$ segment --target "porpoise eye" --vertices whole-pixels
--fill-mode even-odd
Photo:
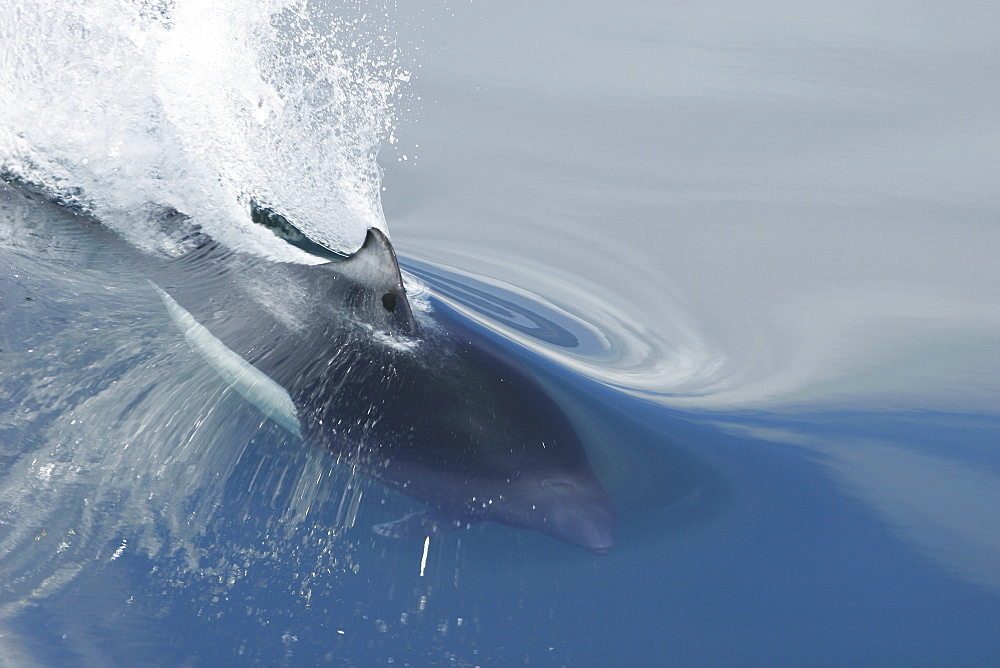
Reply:
[[[382,297],[382,303],[384,307],[387,311],[391,313],[395,311],[397,300],[396,295],[392,293],[385,293]]]

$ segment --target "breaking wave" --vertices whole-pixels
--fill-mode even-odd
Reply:
[[[298,0],[225,0],[209,3],[195,0],[16,0],[0,5],[0,169],[6,175],[41,187],[65,201],[90,211],[134,243],[149,250],[177,252],[161,227],[164,212],[177,210],[227,245],[278,259],[308,261],[307,256],[250,222],[250,201],[277,207],[313,239],[338,251],[354,251],[370,226],[386,229],[379,199],[380,173],[375,159],[381,145],[394,143],[393,124],[408,73],[401,67],[388,9],[374,2],[344,7]]]

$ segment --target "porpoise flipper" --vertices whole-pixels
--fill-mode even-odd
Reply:
[[[167,293],[152,281],[148,281],[161,298],[169,315],[188,343],[223,379],[233,389],[267,416],[289,432],[301,438],[302,434],[296,408],[287,390],[264,373],[246,361],[217,338]]]
[[[448,533],[455,530],[469,526],[470,523],[457,519],[453,516],[434,510],[427,510],[407,515],[399,520],[373,525],[373,531],[378,535],[389,538],[404,539],[416,539]]]

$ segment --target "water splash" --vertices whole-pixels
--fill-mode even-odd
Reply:
[[[336,250],[354,251],[370,226],[386,229],[379,198],[380,172],[375,158],[381,144],[393,141],[394,113],[408,75],[401,67],[388,8],[374,1],[345,8],[299,0],[228,0],[210,3],[191,0],[15,0],[0,7],[0,171],[44,187],[70,203],[86,208],[143,248],[172,252],[175,244],[162,230],[162,212],[175,209],[232,247],[279,259],[308,261],[302,253],[249,222],[250,200],[280,209],[313,239]]]

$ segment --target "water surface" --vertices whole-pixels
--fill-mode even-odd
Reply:
[[[516,2],[400,7],[328,7],[311,20],[333,37],[304,36],[276,4],[207,19],[195,3],[175,2],[172,27],[110,0],[60,11],[20,2],[1,16],[3,87],[22,96],[0,103],[0,159],[93,211],[101,225],[5,191],[0,202],[0,653],[11,665],[363,665],[387,663],[481,665],[983,664],[1000,658],[1000,305],[997,90],[996,10],[984,3],[816,7],[784,2],[712,6],[633,2],[611,6]],[[413,503],[293,443],[205,369],[174,331],[155,294],[136,289],[141,270],[114,253],[109,228],[150,252],[180,253],[184,240],[159,226],[165,206],[184,211],[225,242],[276,259],[307,260],[240,217],[249,192],[266,194],[324,242],[351,251],[369,225],[388,226],[414,295],[507,349],[540,377],[574,422],[619,509],[619,544],[604,558],[524,531],[489,523],[433,540],[421,575],[421,544],[377,538],[369,527],[413,510]],[[299,34],[288,49],[246,49],[255,37]],[[338,130],[316,139],[314,119]],[[69,122],[83,109],[89,125]]]

